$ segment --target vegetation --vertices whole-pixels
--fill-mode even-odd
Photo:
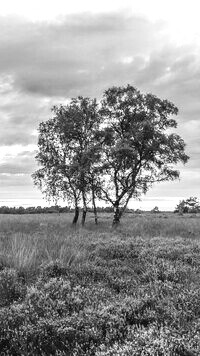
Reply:
[[[38,207],[25,207],[19,206],[21,207],[15,207],[1,206],[0,209],[0,214],[40,214],[45,213],[49,214],[54,213],[61,213],[72,212],[75,210],[67,206],[63,206],[55,205],[54,206],[46,207],[36,206]],[[97,212],[109,212],[109,213],[113,211],[113,208],[110,206],[105,207],[101,207],[97,206],[96,209]],[[94,211],[93,210],[91,206],[87,207],[88,212]],[[131,209],[126,209],[127,212],[133,210]]]
[[[70,213],[67,217],[68,223],[66,227],[66,214],[30,215],[0,215],[0,243],[1,247],[0,264],[0,349],[2,355],[62,355],[77,356],[81,355],[108,356],[114,355],[127,356],[137,356],[200,355],[200,244],[199,240],[200,218],[193,215],[182,216],[149,212],[149,214],[126,214],[121,225],[115,230],[110,229],[111,214],[100,214],[99,225],[95,226],[90,212],[85,228],[78,225],[75,230],[70,224]]]
[[[153,213],[159,213],[160,212],[158,207],[156,206],[150,211]]]
[[[179,172],[173,168],[179,162],[186,163],[189,157],[185,153],[185,144],[179,135],[168,132],[177,127],[177,122],[170,116],[178,114],[178,110],[170,101],[162,100],[151,94],[141,94],[141,92],[128,84],[126,87],[113,87],[105,91],[99,106],[95,99],[79,97],[73,100],[66,106],[54,106],[52,110],[54,117],[39,125],[38,153],[36,159],[41,167],[33,175],[34,182],[48,198],[53,198],[56,202],[60,198],[66,200],[75,207],[75,214],[73,223],[77,224],[79,213],[79,205],[83,205],[82,224],[84,226],[88,204],[92,202],[96,224],[97,218],[96,199],[105,201],[113,206],[114,210],[113,225],[118,224],[123,213],[132,197],[136,198],[147,191],[156,182],[174,180],[179,177]]]
[[[180,201],[176,208],[174,212],[177,213],[177,212],[181,214],[186,213],[199,213],[200,211],[200,204],[198,200],[199,199],[195,197],[191,197],[185,200]]]
[[[1,206],[0,209],[0,214],[32,214],[51,213],[62,213],[66,212],[65,213],[70,211],[70,208],[66,206],[67,207],[63,207],[55,205],[56,206],[44,207],[39,206],[35,207],[25,207],[19,206],[21,207],[15,207]]]

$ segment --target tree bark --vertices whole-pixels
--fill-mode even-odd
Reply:
[[[79,207],[77,206],[76,205],[75,210],[74,216],[72,224],[75,224],[75,226],[77,222],[79,217]]]
[[[120,210],[119,205],[119,200],[115,202],[114,209],[114,214],[112,226],[115,226],[119,224],[120,222],[120,220],[124,212],[125,211],[129,201],[133,194],[133,191],[131,191],[128,196],[124,205]]]
[[[82,214],[82,218],[81,222],[82,226],[84,226],[86,217],[87,211],[85,208],[84,206]]]
[[[116,226],[119,225],[121,216],[122,216],[122,212],[120,210],[118,202],[116,205],[115,203],[114,210],[114,215],[113,219],[112,226]]]
[[[93,209],[95,222],[96,226],[98,224],[98,220],[97,211],[95,200],[95,194],[93,188],[92,191],[92,197]]]
[[[81,222],[82,226],[84,226],[86,218],[87,211],[87,207],[86,200],[84,193],[82,194],[83,202],[83,207],[82,218]]]
[[[98,222],[98,219],[96,206],[94,206],[94,217],[95,223],[97,226]]]

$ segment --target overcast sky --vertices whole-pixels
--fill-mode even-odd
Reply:
[[[179,165],[180,181],[157,185],[139,202],[131,202],[130,206],[151,209],[156,205],[161,209],[173,209],[180,199],[196,196],[200,198],[200,49],[200,24],[199,20],[200,6],[199,0],[107,0],[99,1],[75,0],[71,1],[63,0],[12,0],[0,1],[0,146],[0,205],[45,205],[42,195],[33,185],[30,175],[37,168],[34,158],[37,147],[37,130],[39,122],[49,119],[52,105],[65,102],[70,98],[79,95],[100,98],[104,90],[113,85],[125,85],[129,83],[144,92],[150,92],[162,98],[171,100],[179,109],[177,132],[183,137],[187,145],[186,152],[191,158],[186,166]]]

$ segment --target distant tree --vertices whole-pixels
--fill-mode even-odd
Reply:
[[[26,211],[24,207],[20,206],[17,210],[17,213],[20,214],[24,214]]]
[[[129,85],[125,87],[113,87],[105,91],[101,105],[101,113],[104,124],[104,133],[105,137],[102,154],[102,164],[104,175],[101,182],[101,191],[100,198],[110,203],[114,208],[114,212],[113,225],[118,224],[123,213],[129,201],[133,197],[137,197],[146,192],[154,183],[172,180],[179,178],[179,172],[172,167],[179,162],[186,163],[189,157],[185,153],[185,144],[183,140],[179,135],[168,132],[177,127],[177,122],[170,116],[178,114],[178,109],[170,102],[166,100],[162,100],[151,94],[143,94],[132,86]]]
[[[142,214],[143,211],[142,210],[138,208],[138,209],[135,210],[135,213],[138,214]]]
[[[38,153],[35,158],[41,167],[32,175],[35,183],[49,199],[53,199],[57,202],[59,198],[66,200],[75,207],[75,215],[73,221],[74,225],[77,222],[79,214],[79,206],[81,202],[83,206],[82,225],[84,225],[87,211],[87,204],[92,199],[95,215],[95,220],[97,223],[97,214],[95,201],[96,197],[97,183],[97,169],[100,152],[99,153],[100,146],[97,139],[100,120],[97,107],[97,102],[88,98],[79,97],[74,99],[66,106],[61,105],[51,108],[54,114],[53,118],[39,125]]]
[[[10,212],[10,208],[6,206],[1,206],[0,209],[0,213],[3,214],[9,214]]]
[[[185,200],[180,201],[176,208],[174,212],[177,213],[183,214],[184,213],[196,213],[200,212],[200,204],[197,197],[191,197]]]
[[[160,212],[158,207],[156,206],[150,211],[153,213],[159,213]]]

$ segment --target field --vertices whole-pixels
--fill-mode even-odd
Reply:
[[[88,216],[85,228],[71,226],[72,214],[27,215],[0,215],[0,355],[54,355],[81,356],[85,355],[106,356],[155,355],[160,356],[186,355],[184,356],[200,355],[200,216],[188,215],[180,216],[166,213],[150,214],[146,213],[140,215],[126,214],[118,228],[111,229],[112,216],[108,214],[100,214],[99,225],[95,226],[92,215]]]

